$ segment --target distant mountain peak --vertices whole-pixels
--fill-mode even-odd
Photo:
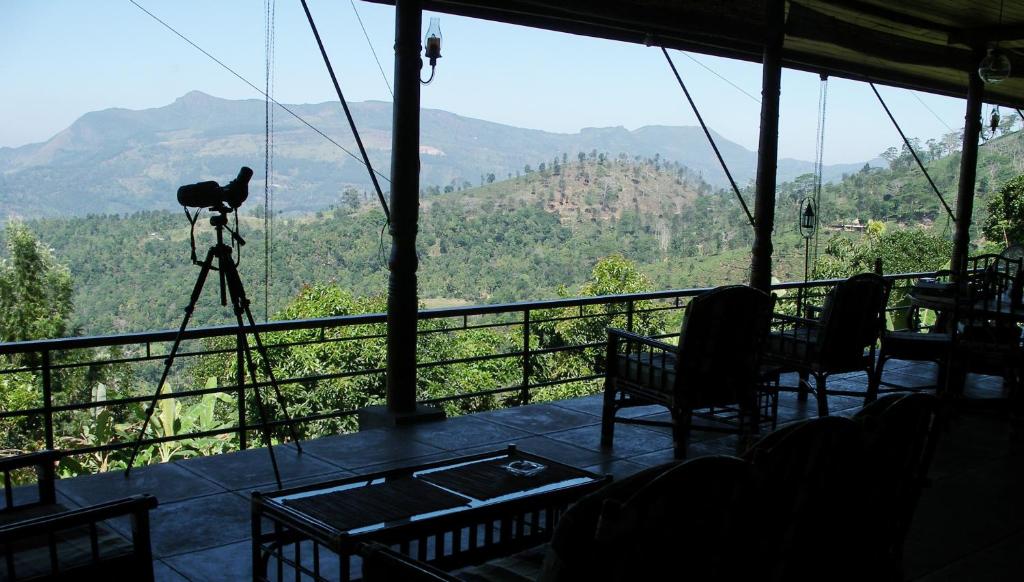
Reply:
[[[184,104],[188,105],[209,103],[215,101],[225,101],[222,99],[198,90],[193,90],[174,100],[174,104]]]

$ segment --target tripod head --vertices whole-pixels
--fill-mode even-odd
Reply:
[[[217,243],[212,249],[216,249],[218,257],[226,256],[230,258],[231,250],[237,244],[239,250],[234,263],[237,268],[240,260],[240,250],[246,243],[238,232],[238,220],[237,209],[248,198],[248,184],[253,174],[250,168],[242,166],[236,178],[223,187],[214,181],[207,181],[181,186],[177,192],[177,200],[183,207],[191,228],[190,233],[191,261],[197,265],[201,265],[196,252],[195,225],[202,210],[206,209],[214,213],[210,218],[210,224],[215,228]],[[227,214],[235,213],[235,228],[228,227]],[[224,230],[228,231],[231,241],[231,248],[224,244]],[[194,214],[189,212],[189,207],[197,208]]]

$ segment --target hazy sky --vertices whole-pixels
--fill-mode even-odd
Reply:
[[[260,95],[146,15],[128,0],[38,1],[4,0],[0,27],[0,147],[46,140],[88,111],[112,107],[139,109],[163,106],[194,88],[223,98],[252,98]],[[697,124],[659,49],[440,14],[445,46],[435,82],[422,90],[422,106],[516,126],[563,132],[601,126],[688,125]],[[264,80],[264,1],[135,0],[259,86]],[[827,163],[864,161],[900,140],[867,85],[833,78],[829,88],[825,158]],[[276,98],[283,103],[307,103],[336,99],[298,0],[276,2]],[[348,0],[308,0],[348,100],[391,99]],[[706,120],[715,131],[751,149],[757,149],[759,104],[676,51],[672,54]],[[780,156],[814,159],[819,80],[816,75],[791,71],[783,75]],[[884,87],[881,91],[909,135],[928,139],[962,126],[963,101],[926,94],[918,95],[939,117],[926,110],[910,91]],[[355,2],[389,81],[393,73],[394,8],[359,1]],[[760,65],[697,55],[693,56],[754,96],[760,96]]]

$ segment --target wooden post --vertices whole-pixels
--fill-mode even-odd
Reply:
[[[951,266],[955,280],[961,280],[966,264],[970,239],[970,227],[972,219],[978,151],[978,144],[981,128],[981,114],[984,89],[984,83],[974,69],[968,72],[969,79],[962,149],[956,211],[956,217]],[[975,62],[979,62],[983,58],[979,55]]]
[[[392,414],[406,414],[414,412],[416,407],[417,280],[418,260],[415,247],[418,225],[419,191],[419,128],[421,49],[420,41],[422,13],[420,0],[396,0],[395,58],[390,200],[391,222],[389,231],[392,239],[387,307],[387,407]]]
[[[772,235],[774,220],[778,146],[778,135],[781,81],[781,62],[784,34],[785,0],[768,0],[766,4],[766,22],[768,31],[763,56],[762,93],[760,130],[755,187],[756,193],[754,214],[755,228],[751,260],[750,283],[752,287],[770,292],[772,267]]]

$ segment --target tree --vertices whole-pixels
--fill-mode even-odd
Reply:
[[[643,335],[663,333],[666,323],[662,312],[649,312],[654,305],[649,301],[638,301],[633,304],[633,317],[627,316],[625,303],[585,306],[581,314],[576,309],[552,310],[538,315],[537,333],[539,348],[563,348],[603,342],[606,338],[606,327],[626,328],[632,318],[632,330]],[[590,279],[579,288],[578,296],[615,295],[650,291],[653,286],[649,278],[638,270],[636,264],[620,255],[616,254],[600,259],[594,266]],[[535,362],[535,366],[546,380],[570,378],[588,375],[604,366],[605,350],[598,348],[560,350]],[[596,384],[585,383],[540,391],[536,396],[537,400],[558,399],[594,392]],[[568,297],[573,294],[564,286],[559,289],[559,296]]]
[[[0,341],[9,342],[61,337],[67,334],[73,307],[72,297],[73,289],[71,276],[67,267],[57,262],[50,249],[38,242],[34,234],[21,222],[9,221],[6,231],[7,257],[0,262]]]
[[[360,196],[357,190],[353,188],[346,188],[342,195],[342,201],[344,205],[353,211],[357,210],[360,204]]]
[[[1024,244],[1024,174],[1010,180],[995,194],[988,197],[988,214],[982,226],[983,233],[991,241],[1008,246],[1012,244]]]
[[[813,269],[815,278],[844,278],[860,273],[873,271],[876,260],[881,259],[884,273],[903,273],[932,271],[947,267],[952,251],[952,242],[928,229],[920,228],[907,228],[887,229],[883,223],[873,220],[868,222],[867,232],[865,236],[855,240],[842,235],[833,236],[826,244],[824,253],[818,257]],[[890,296],[890,305],[901,305],[906,294],[906,288],[894,288]],[[902,314],[893,314],[894,325],[902,326]]]

